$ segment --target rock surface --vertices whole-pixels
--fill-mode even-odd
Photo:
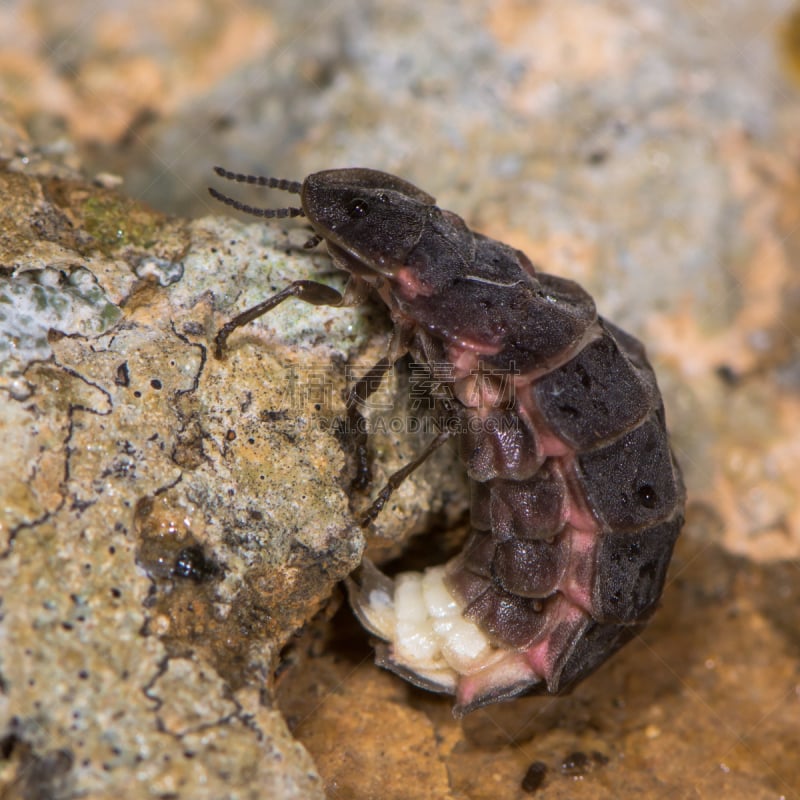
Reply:
[[[365,540],[348,498],[349,448],[332,423],[344,413],[345,361],[378,358],[386,338],[365,310],[304,309],[287,305],[231,340],[228,358],[216,360],[208,342],[226,313],[253,304],[296,277],[319,268],[314,259],[287,249],[288,236],[279,229],[208,219],[190,222],[167,217],[48,163],[14,164],[13,150],[6,150],[12,169],[0,172],[3,236],[0,246],[0,350],[2,515],[0,519],[0,717],[4,747],[3,781],[37,797],[73,797],[85,792],[135,798],[147,790],[164,797],[322,797],[321,783],[309,756],[291,737],[272,699],[273,677],[286,642],[330,602],[334,586],[359,564]],[[441,454],[393,498],[376,529],[389,547],[423,525],[430,513],[452,519],[467,502],[458,472],[450,484],[455,509],[443,510],[443,496],[429,478],[453,455]],[[373,451],[377,479],[408,453],[413,441],[385,460]],[[373,442],[378,449],[390,446],[388,434]],[[12,147],[19,152],[29,145],[20,137]]]
[[[0,540],[0,795],[40,798],[87,796],[235,797],[571,797],[798,798],[800,491],[800,34],[797,3],[584,2],[408,3],[400,6],[344,0],[311,15],[296,3],[40,3],[18,0],[8,5],[0,38],[0,93],[12,107],[1,115],[0,348],[2,517]],[[595,296],[601,313],[648,343],[689,492],[689,511],[661,608],[648,631],[567,698],[526,700],[477,712],[459,726],[449,717],[449,702],[410,688],[374,667],[366,638],[339,603],[335,584],[358,563],[365,544],[346,496],[347,448],[329,432],[310,429],[325,415],[288,392],[324,367],[326,399],[340,409],[344,361],[370,364],[384,352],[386,327],[377,313],[285,307],[234,335],[228,360],[216,362],[207,347],[218,323],[299,276],[326,274],[326,259],[286,249],[304,243],[302,230],[225,222],[204,191],[213,164],[296,179],[324,167],[363,165],[395,172],[417,183],[477,229],[518,246],[548,271],[580,281]],[[376,559],[403,554],[404,569],[430,563],[458,546],[456,526],[465,501],[451,453],[444,453],[397,496],[368,538]],[[418,451],[414,438],[391,435],[375,441],[376,483]],[[242,191],[241,199],[265,206],[277,200]],[[164,217],[128,197],[187,218]],[[385,395],[404,396],[401,375]]]

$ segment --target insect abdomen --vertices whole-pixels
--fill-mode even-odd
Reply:
[[[594,333],[570,359],[526,384],[524,375],[517,377],[518,390],[514,399],[517,425],[530,427],[529,439],[536,441],[543,461],[534,475],[520,481],[516,447],[510,448],[510,469],[502,468],[507,439],[485,432],[469,436],[473,448],[466,447],[466,464],[473,476],[486,479],[474,486],[483,510],[474,515],[473,530],[463,553],[449,564],[445,581],[464,609],[464,617],[475,622],[496,646],[525,656],[531,691],[559,692],[607,658],[639,629],[655,608],[682,520],[683,487],[669,448],[660,397],[654,375],[639,342],[599,319]],[[459,690],[465,707],[485,702],[483,683],[471,693],[468,677]],[[495,453],[490,478],[482,453]]]
[[[473,485],[472,530],[462,552],[445,567],[443,581],[468,622],[473,623],[493,648],[483,661],[457,663],[455,685],[459,712],[522,693],[562,692],[597,667],[642,628],[660,597],[673,546],[682,525],[683,485],[669,448],[661,399],[655,377],[639,341],[597,316],[591,298],[575,283],[536,272],[520,253],[479,236],[477,253],[493,260],[489,267],[475,263],[443,293],[401,300],[402,311],[420,324],[415,351],[430,359],[442,352],[452,363],[461,418],[460,451]],[[442,671],[397,664],[391,647],[381,662],[408,675],[440,675]],[[506,402],[498,407],[480,402],[486,395],[477,385],[487,364],[490,372],[488,396]]]

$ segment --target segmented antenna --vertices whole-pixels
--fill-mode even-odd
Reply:
[[[274,188],[296,194],[300,194],[302,187],[302,182],[293,181],[271,177],[250,175],[249,174],[235,173],[215,165],[214,169],[215,173],[226,179],[238,182],[245,183]]]
[[[219,192],[211,187],[207,187],[211,196],[236,210],[256,216],[266,218],[282,218],[304,216],[304,211],[300,208],[291,207],[274,209],[255,207],[240,202]]]
[[[305,216],[302,208],[289,207],[273,209],[256,207],[245,204],[220,192],[209,186],[208,191],[213,198],[241,212],[264,218],[283,218]],[[300,194],[303,184],[300,182],[263,176],[258,176],[232,172],[216,165],[214,169],[215,173],[224,178],[229,180],[277,189],[296,194]]]

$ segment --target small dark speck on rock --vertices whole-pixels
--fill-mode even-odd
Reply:
[[[209,559],[199,545],[192,545],[180,550],[174,562],[173,573],[174,577],[190,579],[197,583],[213,578],[218,574],[219,568],[213,560]]]
[[[529,767],[522,781],[521,786],[522,790],[527,793],[534,793],[542,786],[547,772],[547,767],[545,763],[541,761],[534,761]]]
[[[588,154],[587,160],[590,165],[599,165],[603,163],[607,160],[609,155],[606,151],[600,150],[596,150]]]
[[[561,770],[564,775],[575,777],[582,777],[589,766],[589,758],[585,753],[577,751],[568,755],[563,761],[561,765]]]
[[[115,385],[126,387],[130,384],[129,368],[127,362],[122,362],[117,368],[115,379]]]
[[[182,328],[184,334],[189,335],[202,335],[204,332],[204,328],[202,324],[194,321],[191,321],[184,324]]]
[[[722,364],[717,367],[716,372],[717,377],[726,385],[732,387],[738,386],[741,382],[741,377],[730,365]]]

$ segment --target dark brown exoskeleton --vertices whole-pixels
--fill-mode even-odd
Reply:
[[[561,693],[575,685],[642,629],[658,603],[673,548],[683,522],[684,490],[678,467],[670,451],[660,393],[642,344],[598,315],[592,298],[574,282],[537,271],[524,253],[470,230],[459,216],[438,208],[430,195],[395,176],[368,169],[330,170],[310,175],[301,183],[239,175],[216,169],[221,176],[299,193],[301,209],[251,209],[211,189],[213,196],[241,210],[263,216],[306,216],[316,233],[313,244],[324,240],[335,265],[351,275],[344,294],[311,281],[299,281],[228,323],[216,337],[219,352],[231,331],[292,296],[315,304],[342,305],[360,302],[371,287],[386,305],[396,328],[389,353],[369,374],[370,388],[406,352],[419,363],[447,365],[458,425],[442,433],[420,458],[392,478],[367,516],[373,519],[393,488],[449,435],[455,436],[472,486],[471,531],[463,551],[445,566],[388,579],[367,562],[350,588],[352,604],[365,626],[381,638],[377,661],[420,686],[457,695],[457,715],[489,703],[529,693]]]

